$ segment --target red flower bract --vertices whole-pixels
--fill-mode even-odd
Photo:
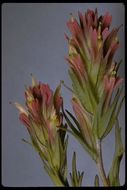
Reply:
[[[31,130],[32,125],[36,126],[36,128],[41,128],[46,129],[50,141],[51,141],[55,138],[55,134],[57,130],[57,129],[62,123],[62,117],[60,111],[60,107],[62,106],[63,100],[60,94],[60,87],[59,85],[53,95],[53,91],[50,88],[48,84],[44,84],[40,82],[37,84],[26,89],[25,94],[26,101],[26,105],[27,109],[25,110],[22,106],[17,103],[15,103],[16,107],[20,110],[20,119],[25,126],[26,126],[28,130]]]
[[[91,113],[96,110],[96,106],[98,102],[106,88],[106,81],[105,77],[107,76],[108,78],[112,77],[113,78],[107,81],[110,83],[110,89],[108,93],[107,99],[110,99],[112,94],[115,87],[121,85],[122,80],[117,74],[116,68],[114,68],[115,75],[113,76],[110,72],[112,68],[114,63],[113,59],[115,53],[119,46],[119,42],[117,36],[118,31],[120,27],[114,28],[110,31],[110,27],[112,19],[112,17],[107,11],[104,15],[98,16],[97,8],[95,11],[88,9],[84,15],[80,11],[78,14],[79,18],[79,22],[71,15],[70,20],[66,23],[71,33],[71,37],[66,36],[69,44],[69,54],[67,60],[69,63],[70,71],[74,89],[74,94],[79,98],[81,102],[85,102],[84,104],[85,108],[88,108]],[[93,109],[89,105],[85,105],[88,101],[90,102],[94,98],[92,105],[95,101],[95,105]],[[82,89],[83,95],[79,96],[77,89]],[[80,99],[87,95],[86,101]],[[78,81],[76,85],[76,80]]]

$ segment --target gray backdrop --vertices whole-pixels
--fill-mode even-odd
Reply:
[[[64,37],[64,32],[69,33],[66,23],[69,18],[69,14],[73,13],[76,17],[78,10],[86,12],[87,8],[92,9],[98,8],[99,15],[104,14],[107,10],[113,16],[112,27],[116,26],[116,27],[123,23],[123,29],[122,27],[119,32],[120,46],[115,58],[119,61],[122,57],[123,61],[120,70],[120,75],[124,77],[124,16],[125,12],[123,4],[113,3],[108,4],[104,3],[62,3],[40,3],[42,4],[34,3],[4,3],[2,6],[2,184],[9,187],[20,186],[50,186],[54,185],[45,171],[39,157],[32,147],[21,141],[22,138],[29,139],[29,136],[24,126],[20,122],[18,118],[18,112],[16,108],[9,104],[9,100],[13,102],[17,101],[24,105],[24,85],[31,85],[31,80],[30,73],[34,74],[38,80],[48,83],[53,90],[58,85],[60,80],[64,80],[67,85],[71,85],[68,75],[68,67],[64,57],[68,52],[68,47],[67,42]],[[68,151],[68,167],[71,172],[71,162],[73,151],[77,151],[77,169],[86,171],[85,172],[83,183],[84,186],[90,186],[94,184],[94,177],[97,172],[96,165],[82,148],[76,140],[70,135]],[[114,128],[110,135],[104,139],[103,146],[104,152],[103,150],[104,163],[106,172],[108,172],[110,168],[114,149]],[[62,92],[65,108],[72,110],[70,103],[71,95],[69,91],[63,87]],[[120,114],[120,123],[122,127],[122,131],[123,143],[125,138],[125,116],[124,105]],[[123,157],[120,170],[120,180],[123,185],[125,181],[125,160]]]

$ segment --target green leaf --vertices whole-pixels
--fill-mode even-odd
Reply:
[[[72,166],[72,173],[73,181],[76,183],[78,179],[78,176],[76,166],[76,155],[75,151],[73,155]],[[75,183],[75,185],[76,185],[76,184]]]
[[[45,128],[41,127],[41,128],[38,126],[33,122],[31,122],[31,128],[33,132],[36,137],[36,138],[42,146],[45,146],[45,133],[44,132]]]
[[[121,128],[119,127],[119,123],[117,119],[115,129],[115,151],[111,167],[109,172],[108,179],[109,177],[110,186],[120,186],[119,173],[120,167],[120,163],[122,159],[124,152],[124,148],[122,142],[121,132]]]
[[[119,88],[118,90],[115,97],[113,102],[111,106],[110,106],[106,112],[107,113],[104,113],[100,121],[99,128],[99,135],[100,139],[102,139],[108,135],[114,125],[116,117],[117,117],[116,113],[118,102],[119,99],[122,91],[122,88],[119,92]],[[121,106],[121,103],[120,104]]]
[[[116,94],[112,104],[110,105],[105,113],[103,113],[103,108],[106,96],[107,95],[103,94],[97,107],[96,113],[95,113],[93,122],[92,127],[93,125],[92,129],[93,127],[93,132],[95,136],[96,137],[102,140],[104,138],[107,136],[113,127],[116,119],[120,111],[122,104],[124,100],[124,96],[122,99],[119,104],[119,106],[118,104],[120,96],[122,92],[122,87],[119,91],[119,88]],[[117,108],[118,107],[118,110]]]
[[[118,117],[120,111],[124,100],[125,98],[125,97],[124,95],[120,102],[117,110],[116,116]]]
[[[82,174],[78,174],[80,175],[79,180],[79,186],[83,185],[82,184],[83,176],[84,176],[84,172],[80,173]],[[79,172],[78,171],[78,173],[79,173]]]
[[[59,125],[59,128],[57,132],[57,134],[58,132],[61,140],[62,145],[64,145],[64,142],[66,134],[67,125],[65,124],[64,126],[62,123],[60,127]],[[63,129],[65,129],[66,130],[61,130]],[[62,128],[62,129],[61,129],[61,128]]]
[[[99,138],[99,131],[100,125],[100,121],[102,117],[103,106],[106,95],[104,94],[103,94],[97,107],[96,112],[95,112],[93,121],[92,126],[93,133],[95,137],[95,138]]]
[[[91,66],[90,74],[89,74],[93,84],[95,86],[97,82],[98,76],[99,71],[100,67],[101,64],[97,63],[96,64],[92,63]]]
[[[47,160],[47,154],[46,156],[43,152],[43,148],[46,148],[45,144],[44,146],[40,141],[39,142],[37,136],[34,129],[33,125],[31,125],[31,127],[29,131],[30,136],[32,143],[33,146],[40,156],[42,160]]]
[[[77,130],[69,119],[65,113],[63,108],[62,107],[62,111],[66,121],[69,126],[72,130],[77,136],[81,136],[80,132]]]
[[[50,166],[48,162],[45,162],[45,160],[43,161],[44,167],[44,168],[47,172],[49,176],[53,179],[55,179],[55,174],[56,176],[55,170],[53,170]]]
[[[80,55],[82,58],[84,64],[86,68],[86,71],[88,71],[90,67],[91,61],[90,53],[89,52],[87,44],[84,43],[83,46],[84,46],[83,50],[81,47],[79,47],[80,51]]]
[[[112,129],[114,125],[116,120],[116,116],[112,115],[112,117],[111,117],[107,127],[104,133],[101,134],[100,137],[102,139],[106,137],[110,132]]]
[[[80,138],[82,137],[77,135],[72,131],[67,129],[67,131],[73,135],[79,142],[83,147],[85,150],[85,152],[86,150],[95,162],[97,161],[97,154],[96,150],[95,150],[90,147],[89,146],[85,140],[86,139]]]
[[[100,65],[98,70],[96,83],[95,88],[97,88],[98,92],[98,97],[100,98],[102,94],[103,88],[102,86],[104,85],[102,85],[104,73],[105,71],[106,65],[105,61],[103,64],[103,62],[98,65]]]
[[[73,131],[66,129],[66,131],[67,131],[73,135],[79,142],[87,152],[91,155],[92,159],[96,161],[97,155],[96,150],[95,150],[89,146],[85,139],[83,137],[81,133],[82,132],[80,132],[76,129],[72,123],[68,118],[63,109],[62,107],[62,111],[64,116],[66,120],[68,125],[69,125],[72,130]]]
[[[99,187],[99,179],[98,175],[95,176],[94,185],[95,187]]]
[[[88,112],[92,113],[91,112],[93,109],[91,103],[91,101],[89,99],[89,95],[87,90],[85,90],[85,93],[83,87],[81,87],[81,85],[78,80],[76,76],[71,69],[70,71],[69,69],[69,74],[72,81],[72,84],[75,95],[78,97],[82,104]]]
[[[67,152],[68,140],[69,136],[68,135],[65,141],[64,147],[63,158],[64,156],[63,170],[63,174],[64,172],[63,177],[65,181],[67,178],[68,171],[67,162]]]
[[[79,123],[73,115],[67,110],[65,110],[74,122],[77,127],[79,130],[80,132],[80,127]]]
[[[85,97],[87,92],[88,96],[88,102],[89,100],[92,108],[91,112],[94,113],[96,109],[97,103],[97,97],[95,89],[89,80],[88,81],[83,83],[84,95]]]
[[[56,152],[59,152],[60,156],[60,169],[62,172],[62,170],[66,163],[65,160],[66,162],[66,152],[64,150],[64,146],[63,146],[60,138],[58,135],[58,142],[57,142],[59,146],[59,150],[56,150]]]
[[[53,171],[52,167],[51,169],[45,162],[44,167],[44,168],[52,180],[56,186],[58,186],[62,187],[60,186],[64,187],[65,185],[63,181],[61,180],[59,176],[56,172],[57,171]]]
[[[76,164],[76,154],[74,151],[73,155],[72,164],[72,173],[70,173],[70,175],[72,186],[76,187],[80,187],[81,186],[84,173],[83,171],[80,175],[80,172],[78,171],[77,173]]]

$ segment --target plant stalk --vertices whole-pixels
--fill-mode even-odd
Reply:
[[[106,175],[104,168],[102,156],[102,154],[101,141],[99,140],[97,140],[97,148],[98,154],[97,165],[99,172],[100,177],[104,186],[110,186],[107,178]]]
[[[59,178],[59,177],[54,178],[56,179],[52,179],[54,183],[57,187],[65,187],[66,186]]]

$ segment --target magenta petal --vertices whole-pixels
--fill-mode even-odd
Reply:
[[[39,99],[36,99],[32,101],[31,104],[31,110],[33,115],[36,122],[39,123],[41,122],[41,106],[38,100]]]
[[[70,59],[68,59],[69,62],[71,67],[79,79],[80,80],[82,81],[82,78],[83,80],[86,75],[86,72],[84,67],[84,63],[83,63],[81,58],[80,55],[78,55]]]
[[[46,105],[50,105],[53,93],[52,91],[47,84],[41,84],[40,90],[41,92],[42,98],[43,96],[43,101]]]
[[[89,9],[87,10],[87,14],[88,14],[92,17],[94,17],[94,11]]]
[[[67,22],[67,25],[70,30],[70,32],[75,36],[79,36],[77,35],[81,34],[81,29],[76,19],[73,20],[75,21],[71,21],[71,20]]]
[[[108,12],[104,15],[103,19],[103,23],[104,27],[109,27],[111,23],[112,19],[112,15],[111,17]]]
[[[90,26],[93,26],[93,17],[92,16],[94,13],[89,10],[87,14],[87,19],[86,17],[87,21],[87,25],[89,29]],[[92,13],[93,13],[93,14],[92,15]]]

